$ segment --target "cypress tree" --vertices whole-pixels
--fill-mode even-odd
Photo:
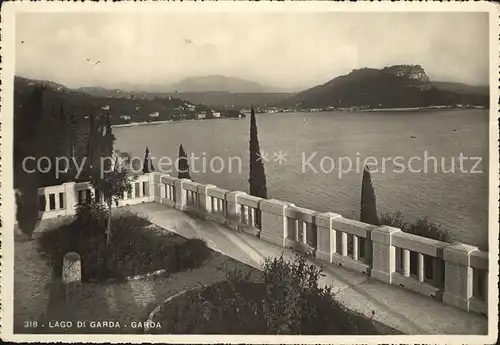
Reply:
[[[45,209],[45,198],[39,198],[38,193],[38,189],[41,185],[41,178],[38,170],[32,173],[20,168],[22,159],[27,156],[32,156],[38,158],[43,154],[41,150],[41,142],[44,138],[41,129],[43,125],[44,110],[44,95],[47,87],[44,84],[33,89],[26,100],[25,107],[18,114],[14,114],[15,128],[15,144],[17,164],[15,164],[14,185],[18,190],[15,195],[17,209],[16,216],[18,227],[29,239],[32,239],[32,235],[39,222],[38,217],[38,213],[39,209]]]
[[[143,165],[143,173],[145,173],[145,174],[150,172],[155,171],[154,165],[153,164],[151,160],[150,152],[148,147],[146,145],[145,154]]]
[[[249,175],[250,195],[263,198],[267,198],[267,194],[266,179],[263,162],[261,157],[259,144],[257,127],[254,109],[252,105],[251,110],[250,133],[249,149],[250,153],[250,170]]]
[[[73,111],[70,111],[69,114],[69,155],[71,158],[75,157],[77,149],[78,140],[77,139],[76,133],[79,133],[80,129],[79,123],[78,122]]]
[[[377,212],[375,191],[374,190],[371,179],[370,171],[368,166],[365,167],[363,174],[362,182],[361,199],[361,212],[360,221],[366,223],[374,225],[379,225],[379,220]]]
[[[114,149],[114,144],[116,139],[112,131],[111,123],[111,119],[108,113],[105,118],[104,131],[104,132],[105,154],[112,156]]]
[[[87,140],[87,154],[86,156],[87,160],[87,164],[91,169],[94,162],[94,143],[95,121],[95,117],[93,112],[91,110],[89,117],[89,130]]]
[[[189,171],[189,163],[187,157],[187,155],[181,143],[179,147],[178,168],[178,178],[183,178],[191,180],[191,177]]]
[[[70,137],[69,129],[70,131],[69,120],[66,115],[64,107],[64,102],[61,100],[59,110],[59,118],[61,138],[60,139],[60,152],[57,156],[65,156],[70,151],[71,147],[71,141],[67,139]],[[66,182],[68,171],[69,173],[69,165],[65,167],[64,175],[65,174],[63,182]],[[68,158],[70,157],[65,157]]]

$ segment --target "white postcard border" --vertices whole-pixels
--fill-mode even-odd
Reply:
[[[191,343],[297,344],[342,343],[348,344],[363,343],[367,344],[384,343],[432,343],[436,344],[463,343],[474,343],[483,344],[496,342],[498,331],[498,260],[499,180],[497,179],[499,170],[498,92],[499,64],[499,7],[493,3],[479,2],[442,3],[376,2],[339,3],[320,1],[292,2],[161,2],[135,2],[129,1],[120,3],[88,2],[79,3],[67,2],[43,2],[6,2],[1,8],[1,53],[2,57],[1,88],[1,189],[2,205],[0,211],[2,218],[1,240],[3,245],[1,251],[1,336],[3,340],[18,342],[51,342],[62,341],[66,342],[133,343],[150,342]],[[490,98],[489,203],[489,278],[488,335],[415,335],[393,336],[282,336],[204,335],[115,335],[111,334],[99,335],[41,335],[13,334],[14,250],[14,236],[13,231],[15,218],[12,163],[13,153],[13,83],[15,60],[14,56],[15,46],[15,14],[21,12],[84,12],[147,12],[151,11],[208,12],[230,11],[253,12],[293,11],[302,12],[333,11],[366,12],[392,11],[447,12],[463,12],[478,11],[489,12],[490,28]]]

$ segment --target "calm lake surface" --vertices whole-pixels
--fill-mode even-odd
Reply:
[[[450,231],[451,239],[487,248],[488,228],[488,110],[441,111],[369,113],[342,112],[298,113],[257,115],[257,119],[260,147],[269,160],[265,164],[269,197],[288,201],[318,211],[338,212],[347,218],[359,219],[362,171],[365,158],[369,157],[379,213],[402,211],[407,221],[413,222],[416,217],[427,216]],[[176,122],[164,124],[114,128],[117,149],[142,159],[147,145],[155,158],[155,168],[160,157],[167,157],[174,161],[178,156],[178,146],[181,142],[189,156],[192,152],[199,158],[192,166],[191,176],[197,182],[214,184],[222,188],[248,192],[249,128],[250,118],[240,120],[230,119]],[[466,157],[482,157],[480,164],[472,171],[477,159],[463,159],[463,168],[460,170],[460,154]],[[275,161],[275,153],[280,151],[286,155],[282,163]],[[166,174],[171,167],[165,158],[163,169]],[[349,171],[349,159],[353,167]]]

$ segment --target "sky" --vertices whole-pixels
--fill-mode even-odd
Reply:
[[[59,82],[69,87],[94,86],[109,87],[126,84],[170,84],[192,76],[221,75],[244,78],[265,85],[298,90],[320,84],[361,67],[380,68],[396,64],[420,64],[432,80],[461,82],[478,85],[487,85],[489,80],[488,13],[466,13],[352,12],[293,13],[289,12],[259,13],[144,13],[21,13],[16,16],[16,75]],[[102,62],[93,66],[85,58]]]

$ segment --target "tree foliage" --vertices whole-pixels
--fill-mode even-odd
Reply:
[[[250,133],[249,149],[250,155],[250,164],[249,179],[250,195],[251,195],[263,198],[267,198],[267,192],[266,179],[262,156],[261,155],[258,137],[258,133],[256,119],[254,110],[252,105],[251,110]]]
[[[335,300],[330,287],[322,287],[319,282],[323,274],[321,268],[308,262],[305,256],[297,254],[291,261],[282,257],[266,259],[259,277],[252,279],[251,272],[245,273],[238,269],[227,272],[225,281],[187,294],[178,301],[174,300],[157,314],[157,321],[161,321],[166,333],[257,334],[291,335],[350,334],[381,334],[381,330],[374,325],[371,319],[349,312]]]
[[[398,211],[394,213],[386,213],[380,216],[380,225],[386,225],[398,228],[407,233],[445,242],[449,242],[450,240],[449,232],[445,229],[439,224],[432,222],[426,217],[418,217],[414,223],[409,223],[405,221],[403,213]]]
[[[361,212],[360,221],[366,223],[374,225],[379,225],[379,221],[377,212],[375,191],[374,190],[371,179],[370,171],[368,166],[365,166],[363,173],[361,195]]]
[[[185,152],[182,144],[181,143],[179,147],[178,165],[177,169],[178,171],[178,178],[182,178],[191,180],[191,178],[189,168],[189,163],[186,152]]]
[[[146,145],[145,154],[145,155],[143,163],[143,173],[145,173],[145,174],[150,172],[155,171],[155,169],[153,163],[151,159],[149,148]]]
[[[109,116],[100,119],[100,124],[96,125],[94,120],[91,121],[95,127],[91,132],[93,139],[89,145],[92,162],[90,168],[90,182],[98,194],[104,201],[108,208],[108,219],[106,225],[106,244],[109,245],[112,237],[111,216],[113,204],[117,206],[126,193],[131,192],[132,188],[129,171],[125,165],[121,163],[119,157],[113,157],[113,146],[115,140],[109,120]]]
[[[44,115],[43,108],[46,89],[45,85],[40,85],[29,92],[24,99],[20,99],[20,95],[15,95],[15,102],[17,106],[21,101],[24,107],[16,107],[16,111],[19,116],[14,116],[14,188],[16,188],[15,198],[17,210],[16,213],[16,219],[18,223],[18,228],[31,239],[34,231],[39,222],[38,217],[39,209],[46,205],[39,205],[38,188],[42,185],[43,178],[34,166],[27,166],[25,170],[22,164],[25,157],[33,157],[37,159],[44,155],[40,127],[42,127]],[[34,172],[28,172],[27,169],[34,169]]]

